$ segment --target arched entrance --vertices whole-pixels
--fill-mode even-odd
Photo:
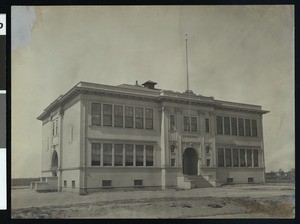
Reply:
[[[184,151],[182,159],[183,163],[183,174],[188,175],[197,175],[198,173],[198,154],[196,150],[192,148],[188,148]]]
[[[56,150],[54,150],[52,154],[51,167],[52,176],[57,176],[58,162],[58,156]]]

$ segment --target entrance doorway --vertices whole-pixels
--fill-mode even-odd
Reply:
[[[186,148],[183,154],[182,162],[183,160],[183,174],[188,175],[197,175],[198,173],[198,154],[195,149],[191,148]]]
[[[58,162],[58,156],[56,151],[54,149],[52,156],[51,164],[51,168],[52,176],[57,176]]]

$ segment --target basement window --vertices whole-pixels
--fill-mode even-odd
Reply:
[[[102,180],[102,187],[111,187],[112,185],[112,180]]]
[[[233,178],[227,178],[227,182],[228,184],[232,184],[233,182]]]
[[[248,183],[254,183],[254,178],[253,177],[249,177],[248,179]]]
[[[143,185],[143,180],[141,179],[137,179],[135,180],[134,181],[134,187],[142,187]]]
[[[75,180],[72,180],[72,188],[75,188]]]

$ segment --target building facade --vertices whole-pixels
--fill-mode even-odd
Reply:
[[[201,178],[212,186],[228,183],[263,183],[265,167],[264,158],[263,129],[263,114],[268,113],[259,106],[217,100],[212,97],[197,95],[190,91],[183,93],[167,90],[155,89],[155,82],[147,81],[142,86],[125,84],[117,86],[80,82],[65,94],[61,96],[48,106],[38,118],[42,123],[42,178],[51,177],[57,178],[57,189],[76,192],[82,194],[106,188],[149,187],[157,187],[162,188],[183,186],[187,188],[196,187],[188,177]],[[186,183],[191,184],[186,187]]]

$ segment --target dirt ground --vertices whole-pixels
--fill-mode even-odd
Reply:
[[[239,185],[225,186],[218,188],[200,188],[189,190],[181,190],[169,189],[164,191],[160,190],[152,191],[143,190],[123,191],[118,190],[112,191],[94,193],[82,196],[73,193],[65,192],[38,193],[29,189],[13,189],[11,193],[12,212],[11,216],[15,219],[30,218],[127,218],[294,218],[295,214],[295,191],[294,184],[268,184],[264,185]]]

